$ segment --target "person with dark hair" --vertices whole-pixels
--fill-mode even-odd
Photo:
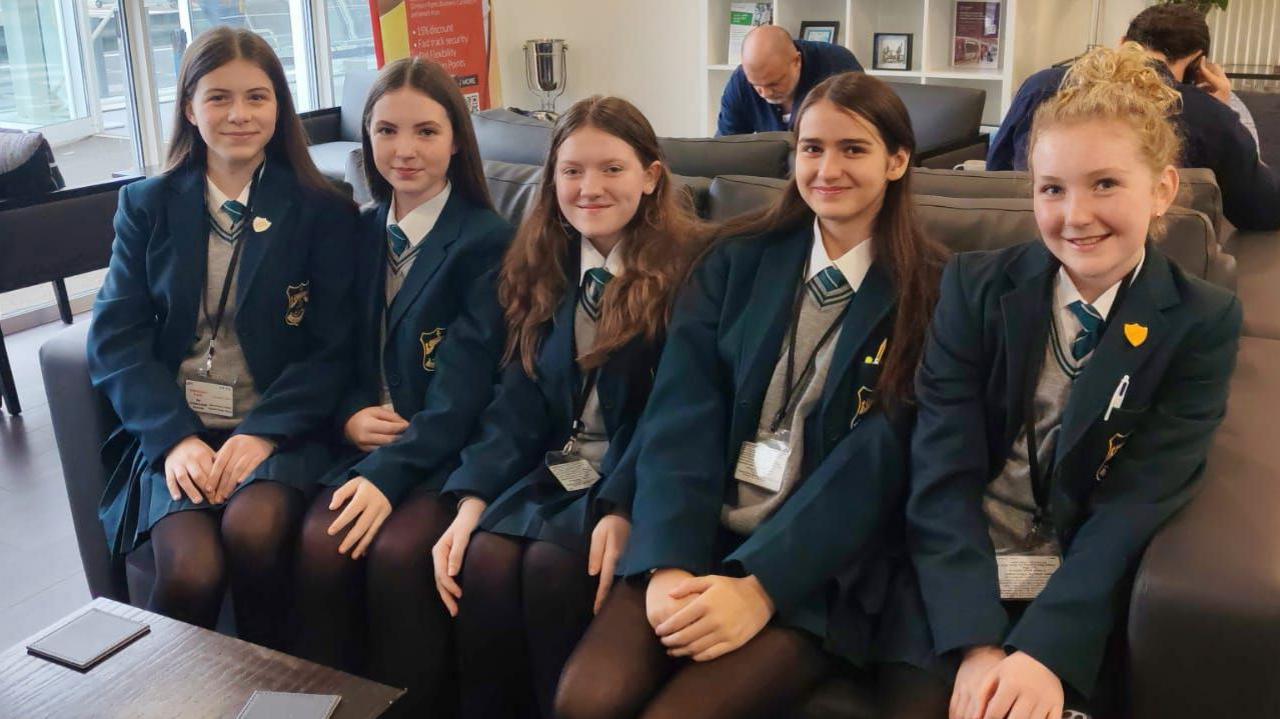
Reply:
[[[452,519],[452,507],[439,502],[439,489],[489,397],[501,351],[502,328],[493,277],[514,230],[494,212],[470,116],[455,81],[435,62],[412,56],[384,66],[368,93],[362,120],[363,169],[376,202],[362,211],[357,234],[355,379],[339,403],[336,415],[343,439],[336,466],[320,483],[329,487],[317,497],[303,523],[298,566],[300,635],[296,652],[317,662],[354,669],[385,683],[408,688],[395,711],[411,716],[437,704],[449,658],[450,621],[432,588],[429,550]],[[356,662],[367,634],[367,667]]]
[[[1271,230],[1280,228],[1280,174],[1260,161],[1257,141],[1242,121],[1239,108],[1243,106],[1230,90],[1230,83],[1221,69],[1208,60],[1210,36],[1203,14],[1188,5],[1156,5],[1143,10],[1131,22],[1124,39],[1141,44],[1166,83],[1180,94],[1180,110],[1171,118],[1186,141],[1177,165],[1184,167],[1202,167],[1212,169],[1222,190],[1224,215],[1238,229]],[[987,170],[1026,170],[1028,163],[1027,142],[1036,109],[1056,93],[1069,68],[1065,66],[1045,69],[1029,77],[1021,86],[990,147],[987,160]]]
[[[258,35],[221,26],[201,35],[187,49],[179,77],[174,130],[164,173],[121,189],[109,272],[97,297],[87,342],[92,384],[106,395],[121,422],[102,448],[110,478],[99,510],[112,552],[123,556],[150,538],[157,570],[148,608],[200,626],[213,627],[230,583],[238,634],[248,641],[283,649],[290,610],[293,547],[307,493],[329,463],[328,422],[350,370],[350,266],[356,209],[314,168],[279,58]]]
[[[648,395],[674,295],[700,245],[703,230],[663,162],[660,146],[651,125],[636,107],[621,98],[596,96],[576,102],[557,121],[535,201],[503,261],[498,291],[507,322],[506,367],[475,441],[463,451],[461,464],[442,489],[458,506],[457,517],[431,551],[439,597],[456,617],[462,717],[549,716],[561,667],[612,583],[616,561],[627,545],[632,486],[611,473],[628,446]]]
[[[792,130],[794,113],[812,88],[830,76],[847,71],[861,72],[863,68],[850,50],[837,44],[793,39],[783,27],[765,24],[750,31],[743,42],[741,64],[731,76],[723,92],[717,130],[718,136]]]
[[[698,264],[676,307],[651,398],[618,474],[635,484],[632,537],[615,586],[563,672],[556,715],[568,719],[627,717],[708,717],[782,716],[837,666],[827,648],[864,667],[874,656],[872,634],[894,557],[902,554],[901,529],[915,370],[945,259],[944,250],[924,237],[913,212],[908,169],[916,142],[906,107],[886,83],[861,73],[842,73],[818,84],[797,111],[795,173],[775,205],[724,226],[720,239]]]

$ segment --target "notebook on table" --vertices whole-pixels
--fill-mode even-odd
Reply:
[[[27,646],[28,653],[82,671],[86,671],[150,631],[148,625],[95,608],[87,611],[41,637]]]

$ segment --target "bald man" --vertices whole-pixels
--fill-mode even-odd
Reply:
[[[792,111],[799,106],[810,89],[829,76],[848,71],[863,71],[863,67],[848,49],[835,44],[792,39],[786,30],[778,26],[768,25],[754,28],[744,40],[741,65],[734,71],[723,93],[718,123],[717,136],[791,129]]]

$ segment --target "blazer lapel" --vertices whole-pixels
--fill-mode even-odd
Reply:
[[[244,299],[264,258],[286,220],[298,189],[291,170],[280,163],[268,161],[251,201],[253,208],[252,216],[248,220],[249,224],[238,241],[244,242],[236,292],[238,306],[243,307]],[[257,228],[266,224],[262,231]]]
[[[1006,409],[1005,444],[1012,443],[1023,425],[1028,374],[1042,356],[1048,336],[1049,316],[1053,278],[1058,265],[1044,246],[1037,243],[1027,247],[1027,251],[1007,271],[1015,285],[1014,289],[1001,297],[1007,384],[1005,394],[1008,404]]]
[[[578,301],[578,280],[580,272],[580,250],[574,241],[567,253],[565,264],[566,288],[554,315],[552,324],[544,341],[538,364],[540,382],[546,386],[545,394],[554,401],[568,421],[572,423],[572,405],[574,393],[582,380],[577,361],[575,335],[576,310]]]
[[[209,228],[206,219],[204,174],[197,170],[188,168],[175,178],[173,195],[169,199],[167,209],[167,222],[175,256],[172,272],[172,294],[175,303],[170,316],[191,324],[183,334],[185,343],[194,332],[207,277]]]
[[[1108,320],[1107,329],[1081,375],[1076,380],[1062,418],[1061,434],[1055,453],[1058,465],[1074,449],[1091,425],[1104,414],[1114,392],[1123,377],[1136,375],[1153,350],[1169,335],[1162,310],[1179,302],[1180,298],[1173,283],[1167,260],[1158,252],[1148,248],[1143,268],[1130,287],[1126,298]],[[1146,338],[1136,346],[1127,339],[1124,330],[1125,324],[1135,324],[1147,328]]]
[[[811,224],[805,224],[788,235],[773,239],[764,250],[752,289],[749,321],[744,329],[738,364],[746,368],[739,378],[736,392],[741,397],[745,397],[753,412],[757,410],[767,388],[779,356],[784,336],[790,323],[790,315],[805,259],[811,250],[813,238]]]
[[[850,306],[843,322],[823,391],[820,416],[826,415],[828,405],[859,350],[867,341],[870,335],[889,312],[895,303],[893,286],[887,275],[880,268],[880,264],[873,262],[858,290],[850,301]]]
[[[465,213],[465,201],[459,192],[451,192],[438,220],[428,235],[424,238],[403,285],[397,294],[390,308],[387,326],[390,335],[396,326],[442,264],[449,247],[457,239],[462,228],[462,220]]]

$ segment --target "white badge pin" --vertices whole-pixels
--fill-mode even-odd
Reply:
[[[270,220],[264,217],[255,217],[252,224],[253,229],[256,233],[260,233],[264,232],[272,226]]]

